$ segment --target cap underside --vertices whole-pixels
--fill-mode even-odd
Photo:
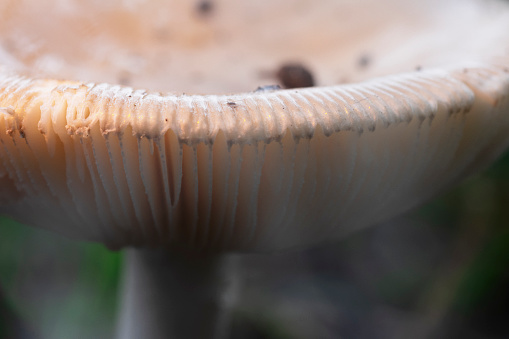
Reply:
[[[241,94],[234,96],[164,96],[138,93],[127,88],[103,85],[93,86],[4,76],[1,80],[1,93],[0,136],[2,144],[2,186],[13,188],[2,192],[2,211],[28,224],[42,226],[76,238],[103,242],[112,247],[174,245],[221,250],[274,250],[307,245],[340,236],[352,230],[392,216],[416,205],[499,155],[509,141],[509,70],[502,64],[462,68],[458,70],[419,72],[377,79],[357,85]]]

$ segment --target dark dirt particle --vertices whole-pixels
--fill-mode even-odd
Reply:
[[[283,87],[288,89],[293,88],[310,87],[314,86],[314,79],[312,74],[307,68],[300,64],[296,63],[289,63],[281,66],[277,72],[276,71],[276,76],[283,86]]]
[[[120,72],[122,73],[118,74],[117,82],[121,85],[125,86],[129,86],[131,83],[131,74],[128,72]]]
[[[213,12],[214,8],[214,6],[213,1],[207,0],[201,0],[203,1],[199,1],[196,7],[197,13],[203,16],[209,15]]]
[[[360,56],[357,61],[357,64],[359,68],[363,69],[369,66],[372,62],[372,58],[369,54],[365,53]]]
[[[229,101],[228,103],[227,101],[227,105],[233,108],[234,108],[238,105],[234,102]]]

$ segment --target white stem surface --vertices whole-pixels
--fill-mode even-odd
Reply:
[[[215,255],[210,256],[171,252],[160,250],[148,250],[128,249],[126,253],[126,260],[119,322],[117,332],[117,338],[122,339],[148,338],[155,339],[211,338],[228,338],[231,310],[237,295],[238,285],[237,264],[238,258],[233,256]]]

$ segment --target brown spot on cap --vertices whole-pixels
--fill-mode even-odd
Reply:
[[[314,86],[314,81],[312,73],[306,68],[300,64],[285,64],[277,71],[276,75],[278,79],[282,84],[286,88],[293,88],[310,87]]]
[[[362,54],[359,58],[357,62],[358,63],[358,67],[362,69],[365,68],[371,64],[372,59],[370,55],[368,54]]]
[[[131,75],[129,72],[125,71],[118,74],[117,82],[121,85],[125,86],[129,86],[131,83]]]
[[[206,15],[210,15],[214,8],[213,2],[209,0],[201,0],[203,1],[199,1],[196,7],[197,12],[201,15],[206,16]]]

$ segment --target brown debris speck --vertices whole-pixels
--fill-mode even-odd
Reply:
[[[371,64],[372,60],[371,56],[370,55],[365,53],[360,56],[357,62],[359,68],[363,69],[367,67]]]
[[[311,87],[315,85],[312,73],[308,69],[302,65],[297,63],[293,64],[284,64],[284,65],[280,67],[276,74],[279,81],[280,81],[284,88],[292,88]]]
[[[131,83],[131,74],[128,72],[121,72],[118,76],[117,81],[120,85],[125,86],[129,86]]]
[[[210,15],[212,12],[214,8],[214,6],[213,1],[207,0],[201,0],[203,1],[199,1],[196,7],[197,12],[201,15],[203,16]]]

